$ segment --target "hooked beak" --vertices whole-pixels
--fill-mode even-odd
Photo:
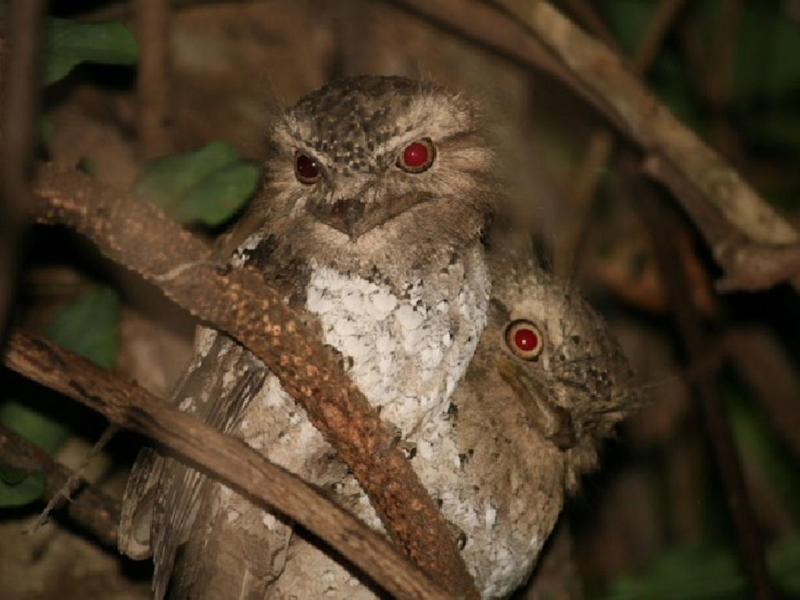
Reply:
[[[320,222],[337,230],[349,236],[352,241],[400,214],[423,200],[419,195],[410,195],[392,197],[383,200],[366,203],[357,198],[338,199],[332,203],[316,203],[309,208],[309,212]]]
[[[571,416],[567,409],[555,403],[548,395],[548,389],[544,382],[538,379],[522,365],[505,356],[496,359],[496,367],[503,380],[513,389],[517,398],[521,402],[531,424],[544,438],[552,442],[561,450],[566,450],[575,446],[576,442],[576,434]]]

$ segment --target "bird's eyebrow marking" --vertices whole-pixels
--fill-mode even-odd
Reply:
[[[439,144],[445,143],[449,145],[455,145],[464,144],[469,141],[480,141],[481,139],[480,132],[476,129],[468,129],[464,131],[459,131],[443,137],[439,139]]]

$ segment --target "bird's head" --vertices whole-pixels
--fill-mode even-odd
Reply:
[[[635,409],[639,402],[630,386],[632,375],[626,359],[601,316],[592,309],[575,289],[563,284],[528,261],[502,265],[495,280],[490,317],[477,352],[487,352],[480,346],[493,344],[490,366],[505,385],[501,390],[502,397],[521,406],[532,435],[539,436],[563,454],[565,459],[565,485],[570,490],[576,490],[580,475],[596,467],[599,441],[612,434],[616,424]]]
[[[480,136],[475,106],[463,97],[434,84],[397,77],[362,76],[336,81],[305,97],[278,119],[271,133],[272,153],[267,163],[268,199],[276,214],[306,214],[316,224],[333,229],[351,241],[357,241],[397,217],[415,211],[413,228],[436,230],[467,228],[478,230],[483,226],[491,186],[492,156]],[[435,202],[441,210],[438,216],[417,208]]]

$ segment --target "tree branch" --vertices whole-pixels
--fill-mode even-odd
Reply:
[[[89,238],[107,257],[131,269],[160,288],[171,299],[211,325],[235,337],[267,365],[288,392],[304,407],[310,420],[337,451],[341,459],[347,463],[372,502],[390,535],[416,564],[445,587],[472,598],[478,596],[446,522],[376,412],[345,373],[340,355],[320,341],[321,328],[310,313],[290,309],[256,270],[232,269],[215,261],[208,246],[177,225],[154,206],[136,200],[77,172],[42,166],[37,185],[39,221],[64,224]]]
[[[64,511],[68,518],[90,533],[105,545],[116,549],[117,531],[120,512],[118,502],[79,478],[69,491],[69,498],[64,497],[65,486],[75,476],[69,469],[52,460],[48,454],[14,432],[0,425],[0,457],[3,463],[11,467],[28,472],[42,472],[45,476],[45,488],[43,499],[47,502],[57,496],[61,496],[54,509]]]
[[[757,242],[749,238],[729,221],[713,206],[704,201],[700,191],[676,172],[674,166],[656,157],[651,157],[643,163],[643,172],[674,190],[680,190],[681,204],[708,244],[717,262],[726,272],[716,284],[718,290],[724,292],[739,290],[754,291],[765,289],[784,281],[789,281],[796,289],[800,289],[800,243],[782,244]]]
[[[547,2],[523,0],[474,0],[468,3],[457,0],[384,0],[518,64],[544,71],[557,78],[590,103],[625,135],[641,147],[649,160],[671,165],[667,177],[660,178],[690,215],[699,210],[716,211],[717,218],[735,228],[742,237],[766,246],[795,244],[800,238],[794,228],[771,208],[724,160],[681,123],[649,93],[617,55],[574,25]],[[665,19],[671,15],[665,7]],[[800,289],[800,282],[792,282]]]
[[[166,128],[170,82],[169,74],[170,44],[170,7],[167,0],[135,0],[137,38],[139,43],[139,59],[137,69],[137,129],[140,154],[146,159],[152,159],[167,154],[169,150],[169,141]]]
[[[45,0],[13,0],[7,3],[7,25],[8,45],[0,44],[0,53],[2,57],[0,87],[2,91],[2,121],[0,125],[0,338],[5,334],[6,321],[14,299],[20,247],[29,217],[30,197],[30,184],[41,78],[39,67],[43,22],[46,5]]]
[[[754,241],[775,244],[790,244],[800,239],[796,231],[763,200],[725,161],[679,121],[649,93],[618,56],[595,39],[581,31],[547,2],[521,2],[517,0],[498,0],[501,5],[528,27],[531,32],[586,89],[597,107],[615,122],[624,124],[623,131],[645,151],[669,161],[682,179],[689,181],[701,192],[704,200],[716,208],[734,225]],[[679,200],[684,201],[680,194],[673,190]]]
[[[239,439],[221,433],[192,416],[173,408],[136,385],[124,382],[111,373],[45,340],[16,332],[10,338],[4,361],[8,367],[105,415],[112,423],[141,433],[157,441],[187,463],[222,482],[265,510],[277,510],[321,537],[391,593],[401,598],[449,598],[447,594],[415,568],[384,539],[342,508],[325,498],[297,477],[272,463]]]

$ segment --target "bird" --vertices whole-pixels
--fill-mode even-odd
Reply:
[[[471,359],[487,319],[491,281],[485,258],[484,237],[499,197],[493,153],[483,137],[481,111],[471,99],[435,83],[394,76],[360,76],[334,81],[303,98],[274,119],[269,135],[263,188],[240,223],[218,243],[218,254],[230,266],[257,269],[289,305],[309,311],[324,342],[339,352],[347,372],[399,440],[409,437],[439,419]],[[225,487],[174,460],[143,449],[129,477],[122,508],[118,549],[133,558],[154,557],[154,597],[197,598],[262,598],[283,569],[293,531],[291,523],[257,508]],[[201,326],[196,335],[193,359],[171,394],[172,403],[226,432],[236,435],[274,462],[322,487],[346,477],[346,466],[334,460],[334,452],[261,361],[227,335]]]
[[[529,578],[543,545],[553,529],[566,499],[579,490],[581,475],[597,468],[601,440],[612,436],[616,425],[642,404],[632,382],[633,374],[625,357],[602,317],[586,302],[577,290],[542,269],[522,244],[507,246],[501,234],[488,255],[493,284],[487,322],[466,374],[448,402],[448,408],[404,440],[413,467],[457,534],[460,551],[483,598],[505,598]],[[270,589],[269,598],[375,599],[375,591],[353,572],[333,559],[323,545],[303,534],[291,538],[283,571]],[[325,488],[336,500],[379,531],[380,522],[352,476],[348,475]]]

